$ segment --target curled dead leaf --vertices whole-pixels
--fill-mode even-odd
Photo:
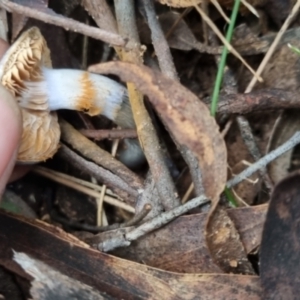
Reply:
[[[226,164],[227,154],[225,144],[214,118],[211,117],[206,105],[199,100],[196,96],[179,83],[175,81],[165,77],[161,74],[146,67],[123,62],[111,62],[90,67],[89,71],[105,74],[115,74],[125,81],[133,82],[141,92],[147,95],[175,139],[177,144],[183,147],[188,147],[197,158],[202,174],[202,180],[205,191],[207,197],[214,201],[218,200],[220,194],[224,188],[227,176]]]

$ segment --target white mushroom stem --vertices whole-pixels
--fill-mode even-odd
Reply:
[[[106,77],[84,71],[68,69],[56,69],[42,68],[42,78],[45,80],[26,82],[26,87],[22,94],[22,98],[20,102],[20,106],[28,107],[28,105],[34,98],[45,97],[48,99],[48,108],[52,111],[62,109],[67,109],[83,111],[92,116],[102,114],[119,125],[124,128],[133,128],[135,127],[129,103],[126,89],[118,83]]]
[[[36,99],[47,99],[48,110],[53,111],[63,109],[68,109],[86,112],[92,116],[101,114],[113,121],[118,125],[124,128],[135,128],[135,124],[133,118],[126,89],[120,84],[106,77],[84,71],[68,69],[51,69],[43,67],[42,70],[42,80],[36,81],[27,81],[21,96],[19,99],[20,105],[26,108]],[[119,159],[126,165],[133,168],[140,166],[146,160],[137,139],[125,139],[123,146],[118,155]],[[32,109],[39,110],[39,105]]]

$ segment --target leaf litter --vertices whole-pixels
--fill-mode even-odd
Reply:
[[[131,1],[115,1],[111,7],[104,1],[100,5],[97,0],[63,1],[58,5],[51,1],[2,1],[0,7],[12,15],[12,41],[27,28],[39,26],[51,49],[51,57],[55,68],[93,65],[89,71],[115,76],[115,80],[132,83],[130,97],[134,88],[142,94],[150,117],[155,129],[148,132],[141,118],[135,119],[138,135],[143,130],[143,139],[158,136],[159,146],[150,148],[151,143],[142,144],[154,164],[149,169],[171,177],[159,183],[157,174],[149,172],[147,165],[138,165],[132,171],[110,156],[110,140],[88,140],[81,134],[102,129],[113,131],[111,123],[101,116],[90,118],[75,112],[59,111],[63,133],[62,144],[57,154],[34,173],[30,173],[7,187],[6,198],[18,196],[38,218],[33,220],[4,211],[0,212],[1,265],[9,282],[24,293],[31,293],[31,299],[42,299],[47,297],[53,276],[61,278],[63,290],[53,287],[57,296],[76,294],[92,299],[279,299],[283,294],[286,299],[294,299],[298,292],[297,243],[297,181],[300,174],[286,175],[299,166],[298,149],[293,146],[298,143],[297,94],[299,87],[299,57],[287,47],[287,43],[298,46],[299,21],[297,15],[293,16],[294,21],[283,35],[261,74],[264,82],[255,84],[254,91],[247,94],[241,93],[250,82],[252,75],[235,57],[229,55],[216,119],[210,116],[209,105],[219,57],[224,47],[214,32],[208,31],[195,7],[200,1],[160,1],[153,6],[160,22],[148,24],[151,20],[145,0],[136,6],[136,16],[132,14]],[[235,31],[232,45],[255,71],[292,9],[292,0],[288,9],[276,1],[250,1],[251,12],[243,6],[240,11],[240,21]],[[247,118],[262,158],[253,159],[234,119],[240,114]],[[112,14],[110,9],[115,9],[133,20],[130,30],[139,32],[142,44],[132,36],[122,37],[116,29],[123,21]],[[201,1],[213,23],[222,31],[226,23],[224,16],[205,1]],[[183,199],[182,187],[193,180],[195,188],[184,205],[178,205],[177,199]],[[12,282],[6,270],[32,283],[30,291]],[[232,188],[233,196],[240,207],[232,208],[223,192],[227,183]],[[232,179],[251,167],[256,170],[236,186],[232,186]],[[96,212],[102,196],[107,202],[101,211],[101,224],[96,224]],[[274,159],[263,155],[278,149],[283,143],[289,143],[289,148],[283,147]],[[225,13],[229,15],[233,2],[219,1]],[[161,193],[163,184],[171,200],[166,206]],[[159,44],[159,30],[154,26],[161,26],[167,38]],[[36,282],[43,272],[47,277],[42,289]],[[257,7],[262,7],[260,19],[251,14]],[[24,266],[25,262],[35,266],[34,273],[30,273]],[[49,172],[60,185],[42,177]],[[122,61],[131,56],[130,63],[116,61],[115,50]],[[167,66],[162,64],[159,55],[167,55]],[[164,157],[164,166],[157,164],[157,157]],[[103,183],[109,187],[105,195],[101,195]],[[46,23],[57,25],[72,31],[64,31]],[[282,9],[280,16],[274,13],[274,9]],[[69,192],[71,187],[81,192]],[[103,29],[96,29],[94,21]],[[169,45],[171,52],[161,45]],[[126,149],[126,141],[119,145]],[[85,9],[95,18],[91,19]],[[1,296],[7,292],[0,289]],[[7,203],[3,208],[9,210]]]

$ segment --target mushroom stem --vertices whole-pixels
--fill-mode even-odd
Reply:
[[[68,69],[56,69],[42,68],[42,75],[45,80],[38,82],[28,82],[27,89],[28,98],[32,97],[36,97],[44,91],[45,95],[48,100],[48,106],[50,110],[69,109],[74,110],[83,111],[92,116],[101,114],[113,121],[118,125],[124,128],[135,128],[135,126],[126,88],[120,84],[104,76],[83,71]],[[122,149],[118,154],[119,159],[127,166],[133,168],[141,166],[145,161],[145,157],[137,139],[125,139]]]
[[[41,95],[45,96],[48,100],[48,106],[50,111],[62,109],[68,109],[82,111],[92,116],[101,114],[113,121],[118,125],[124,128],[135,128],[135,124],[133,118],[126,89],[120,84],[106,77],[80,70],[64,69],[56,69],[42,68],[42,76],[44,80],[40,81],[36,81],[26,82],[26,97],[23,96],[23,100],[28,99],[26,102]],[[22,104],[26,107],[26,103],[20,103]]]

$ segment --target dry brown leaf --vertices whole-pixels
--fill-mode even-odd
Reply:
[[[240,235],[236,229],[235,225],[224,208],[217,204],[216,206],[209,215],[206,230],[206,241],[211,255],[214,261],[221,269],[227,273],[248,274],[255,274],[251,264],[248,260],[246,251],[245,250]]]
[[[263,225],[265,221],[265,217],[268,206],[267,204],[256,206],[246,207],[235,209],[231,209],[227,211],[229,216],[234,223],[236,228],[241,236],[241,240],[245,249],[247,254],[249,254],[255,250],[260,244]]]
[[[113,251],[114,255],[137,262],[168,271],[183,273],[218,273],[222,272],[220,268],[215,265],[209,254],[204,235],[202,233],[207,217],[206,213],[183,216],[177,219],[160,229],[147,235],[132,243],[130,247],[120,249]],[[248,254],[258,247],[260,243],[263,225],[267,209],[267,205],[261,205],[259,206],[247,207],[228,210],[228,214],[233,221],[241,237],[242,242]]]
[[[0,212],[0,264],[12,271],[30,280],[32,279],[12,259],[12,249],[18,252],[25,253],[31,257],[39,260],[72,279],[76,280],[110,296],[121,299],[200,299],[237,299],[259,300],[261,291],[259,284],[259,278],[255,276],[244,276],[220,274],[182,274],[167,272],[118,258],[87,248],[74,239],[74,244],[71,238],[65,239],[65,233],[58,231],[49,225],[40,227],[40,222],[27,220],[20,217],[13,216]]]
[[[98,65],[89,68],[90,71],[105,74],[115,74],[125,81],[133,82],[141,92],[148,96],[151,102],[176,140],[176,143],[182,147],[188,147],[193,153],[197,159],[202,173],[202,180],[206,195],[209,198],[213,201],[217,201],[224,188],[227,176],[226,164],[227,154],[225,144],[214,118],[211,117],[206,105],[199,100],[196,96],[179,83],[175,81],[165,77],[160,73],[153,71],[147,67],[121,62],[112,62]]]

